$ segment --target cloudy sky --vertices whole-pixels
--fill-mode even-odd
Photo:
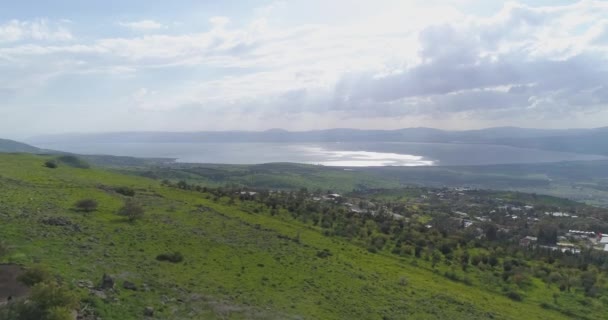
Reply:
[[[160,1],[140,0],[68,1],[0,0],[0,137],[19,138],[45,133],[152,130],[262,130],[272,128],[299,130],[339,127],[368,128],[393,128],[423,126],[450,129],[464,129],[506,125],[547,128],[608,126],[608,1],[524,1],[516,2],[461,0],[446,1],[366,0],[205,1],[187,0]]]

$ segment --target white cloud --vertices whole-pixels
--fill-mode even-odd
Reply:
[[[7,66],[22,66],[21,71],[36,79],[56,79],[62,74],[122,77],[127,73],[131,78],[124,90],[116,93],[120,98],[107,97],[108,103],[127,108],[133,113],[126,116],[157,123],[167,121],[181,127],[180,121],[194,125],[197,119],[210,119],[206,125],[241,126],[243,118],[252,119],[251,128],[262,125],[265,118],[269,128],[288,123],[298,128],[315,127],[341,122],[346,126],[382,127],[433,124],[443,127],[533,124],[540,119],[573,118],[582,125],[598,122],[595,116],[608,108],[608,4],[600,1],[583,1],[566,6],[531,7],[512,2],[491,16],[479,17],[446,5],[416,5],[412,2],[395,1],[394,5],[346,23],[313,23],[275,24],[276,15],[294,11],[293,2],[281,2],[255,12],[249,21],[232,21],[226,16],[211,17],[207,30],[192,29],[188,32],[95,38],[78,44],[10,43],[25,39],[44,38],[32,28],[14,28],[15,24],[6,23],[0,27],[0,38],[11,45],[0,45],[0,73]],[[162,24],[151,20],[124,23],[124,25],[141,23],[139,30],[163,30]],[[6,92],[15,97],[13,84]],[[28,37],[19,32],[30,29]],[[185,23],[178,29],[187,30]],[[70,60],[73,64],[59,64]],[[47,30],[58,31],[56,26]]]
[[[135,31],[153,31],[167,28],[166,26],[156,21],[147,19],[145,20],[136,21],[128,22],[119,22],[118,24],[124,27],[130,28],[131,29]]]
[[[0,25],[0,43],[13,42],[25,40],[59,41],[66,41],[74,39],[71,32],[61,24],[51,23],[46,20],[42,19],[40,20],[28,21],[12,20]]]

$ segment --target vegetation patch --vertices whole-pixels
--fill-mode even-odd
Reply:
[[[174,263],[178,263],[183,261],[184,259],[183,255],[179,252],[174,252],[172,253],[165,253],[159,254],[156,258],[156,260],[161,261],[165,261]]]

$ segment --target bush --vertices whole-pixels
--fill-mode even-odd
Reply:
[[[117,214],[125,217],[131,222],[140,219],[144,216],[145,213],[143,207],[131,200],[130,200],[126,202],[125,202],[124,206],[120,209],[119,210]]]
[[[87,212],[91,212],[96,210],[98,206],[98,202],[96,200],[92,199],[84,199],[77,202],[76,202],[75,206],[77,210]]]
[[[67,165],[71,167],[77,168],[86,169],[90,168],[90,165],[85,161],[75,156],[69,155],[64,155],[66,156],[61,156],[57,158],[57,162],[58,161]]]
[[[505,295],[512,300],[517,301],[522,301],[523,299],[523,297],[518,293],[514,291],[510,291]]]
[[[44,268],[40,266],[36,266],[26,270],[26,271],[18,277],[18,281],[30,287],[31,287],[43,282],[50,281],[52,277],[49,271]]]
[[[57,320],[70,319],[69,317],[57,318],[58,315],[65,315],[65,312],[58,311],[58,309],[71,310],[77,307],[78,302],[75,296],[66,289],[54,282],[50,282],[48,283],[38,283],[33,289],[29,300],[33,302],[33,308],[38,309],[43,316],[41,319],[49,319]]]
[[[44,163],[45,168],[46,167],[49,168],[54,169],[58,167],[57,162],[53,160],[49,160]]]
[[[156,258],[156,260],[161,261],[166,261],[174,263],[178,263],[183,261],[183,255],[179,252],[176,252],[172,253],[167,253],[159,254]]]
[[[32,290],[29,301],[25,302],[16,302],[8,306],[8,308],[0,309],[0,319],[18,320],[23,319],[50,320],[69,320],[73,319],[72,315],[72,311],[78,307],[78,301],[75,295],[55,282],[43,282],[36,285]]]
[[[125,187],[117,187],[113,190],[116,192],[125,196],[131,197],[135,196],[135,190],[131,189],[133,188]]]
[[[332,256],[332,254],[329,249],[323,249],[322,251],[318,251],[316,255],[317,257],[322,258],[326,258]]]
[[[7,245],[4,243],[0,241],[0,257],[1,257],[7,254],[9,250]]]

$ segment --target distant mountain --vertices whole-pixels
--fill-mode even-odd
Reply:
[[[0,152],[5,153],[37,153],[41,152],[41,149],[32,146],[24,143],[17,142],[12,140],[0,139]]]
[[[40,136],[29,139],[28,142],[36,144],[73,143],[126,143],[145,142],[149,143],[202,142],[224,143],[241,142],[275,142],[279,143],[300,142],[420,142],[443,143],[473,143],[506,145],[520,147],[591,154],[608,155],[608,128],[586,129],[566,129],[562,130],[544,129],[535,129],[511,127],[498,127],[478,130],[456,131],[448,131],[430,128],[409,128],[394,130],[381,130],[335,129],[293,132],[280,129],[274,129],[258,132],[234,131],[216,132],[212,131],[202,132],[124,132],[85,134],[69,134]]]

